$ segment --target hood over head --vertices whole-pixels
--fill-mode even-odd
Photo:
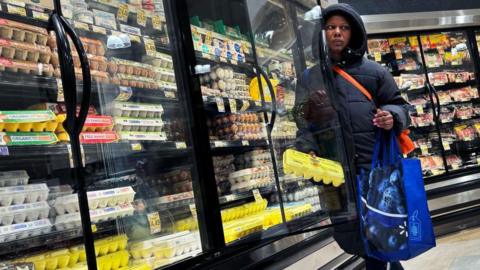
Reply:
[[[348,63],[354,63],[358,61],[362,58],[365,53],[367,49],[367,36],[363,21],[358,13],[348,4],[341,3],[339,4],[332,5],[323,10],[323,17],[325,22],[330,18],[335,15],[339,15],[344,17],[349,23],[351,27],[351,38],[349,43],[345,49],[343,53],[342,60]],[[316,54],[318,54],[318,37],[313,39],[314,43],[312,47],[315,51]],[[320,35],[320,29],[318,29],[318,32],[316,31],[315,35]]]

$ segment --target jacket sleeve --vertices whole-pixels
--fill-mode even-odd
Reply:
[[[394,131],[399,135],[402,131],[410,126],[411,120],[408,111],[409,104],[400,94],[400,92],[391,74],[385,69],[381,67],[381,72],[378,83],[379,87],[376,92],[377,100],[377,104],[382,110],[389,111],[393,115],[394,119]]]

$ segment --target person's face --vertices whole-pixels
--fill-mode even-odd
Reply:
[[[344,17],[338,15],[334,15],[328,19],[325,25],[326,35],[328,45],[331,52],[332,53],[337,55],[341,53],[349,43],[351,36],[351,27],[348,22]]]

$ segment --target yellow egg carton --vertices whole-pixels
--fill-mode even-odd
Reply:
[[[334,187],[338,187],[345,182],[345,178],[342,166],[339,162],[317,157],[313,157],[307,154],[291,149],[287,149],[283,155],[283,166],[285,174],[293,174],[297,176],[301,176],[308,180],[312,178],[316,182],[322,182],[325,184],[333,184]]]
[[[261,200],[263,201],[257,202],[253,202],[244,204],[239,206],[226,209],[222,210],[221,213],[222,218],[222,222],[225,222],[237,219],[239,219],[246,216],[254,214],[261,211],[265,209],[268,203],[269,202],[265,199]]]
[[[100,256],[104,256],[108,254],[115,253],[115,252],[125,250],[127,246],[128,238],[126,235],[122,234],[123,235],[114,236],[101,239],[95,240],[94,244],[95,248],[95,253],[97,257]]]
[[[152,268],[149,264],[145,263],[140,263],[138,264],[119,268],[119,270],[152,270]]]
[[[34,264],[36,270],[54,270],[67,267],[68,266],[73,266],[78,262],[79,258],[79,254],[74,254],[70,253],[68,249],[61,249],[52,251],[24,258],[17,260],[19,262],[30,262]]]
[[[121,250],[123,251],[118,251],[104,256],[98,257],[97,258],[97,269],[100,270],[117,270],[121,268],[122,267],[127,267],[129,263],[129,259],[130,257],[129,253],[125,250]]]
[[[56,130],[58,125],[62,122],[62,119],[57,117],[51,110],[20,110],[18,111],[0,111],[0,130],[6,132],[52,132]]]
[[[187,218],[176,221],[175,222],[174,228],[176,232],[187,231],[193,231],[198,229],[198,224],[197,220],[192,217],[188,217],[190,218]]]
[[[114,124],[113,119],[111,116],[101,115],[88,115],[85,121],[84,125],[82,129],[83,132],[101,132],[112,131],[113,129]],[[66,118],[66,114],[60,114],[56,116],[58,117],[57,118],[60,123],[64,122]],[[64,129],[63,125],[58,125],[56,129],[55,128],[55,132],[60,133],[65,132],[65,127]]]
[[[263,230],[263,218],[259,217],[250,217],[236,220],[229,222],[223,224],[224,232],[225,243],[229,243],[244,237],[250,234]]]

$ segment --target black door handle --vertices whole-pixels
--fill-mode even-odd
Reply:
[[[276,120],[276,108],[277,110],[276,101],[276,97],[275,92],[273,88],[273,86],[265,71],[262,68],[258,67],[257,68],[259,71],[261,76],[264,77],[265,80],[267,84],[267,87],[269,91],[271,99],[271,115],[269,123],[267,125],[270,131],[273,130],[274,125]]]

